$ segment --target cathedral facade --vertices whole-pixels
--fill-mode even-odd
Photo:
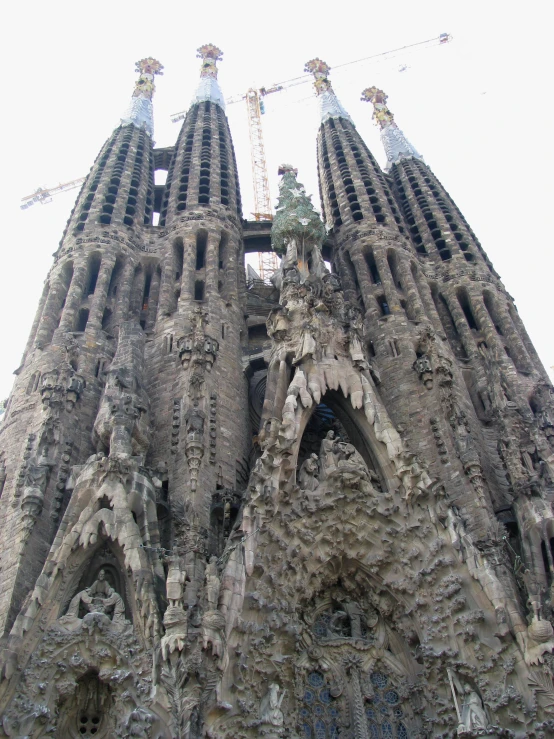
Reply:
[[[234,150],[216,70],[221,51],[210,43],[200,48],[201,80],[174,147],[154,149],[152,99],[160,62],[143,58],[129,108],[101,150],[80,192],[50,270],[0,431],[0,737],[140,737],[151,739],[397,739],[554,736],[554,407],[552,387],[508,293],[456,204],[397,125],[381,89],[364,89],[388,159],[382,171],[333,90],[327,65],[319,59],[308,61],[321,111],[317,148],[322,217],[316,212],[291,163],[282,165],[278,208],[272,222],[243,220]],[[273,250],[281,261],[270,282],[245,278],[245,253]],[[155,186],[156,170],[168,171],[165,186]]]

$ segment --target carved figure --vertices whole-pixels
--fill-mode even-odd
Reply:
[[[280,707],[286,692],[284,689],[279,696],[280,687],[278,683],[271,683],[266,694],[262,699],[260,705],[260,719],[262,723],[269,724],[276,727],[282,726],[284,722],[284,716]]]
[[[217,572],[217,557],[212,556],[206,570],[206,591],[209,610],[217,610],[220,586],[220,579]]]
[[[482,729],[487,729],[488,722],[482,700],[476,691],[467,684],[464,687],[464,701],[462,707],[462,722],[463,728],[467,731]]]
[[[336,471],[338,462],[336,453],[337,447],[334,430],[330,430],[322,441],[320,448],[320,462],[321,466],[320,475],[321,480],[325,479]]]
[[[67,613],[68,616],[79,617],[79,613],[80,605],[83,604],[86,610],[90,613],[101,613],[107,616],[112,615],[111,620],[113,624],[120,625],[125,624],[125,606],[122,597],[108,584],[105,572],[102,568],[98,574],[97,578],[91,586],[76,594],[71,601]]]
[[[24,537],[28,537],[32,530],[35,522],[42,510],[45,493],[51,468],[54,464],[47,458],[47,448],[42,448],[40,455],[34,462],[30,462],[25,473],[23,493],[21,503],[21,507],[24,519]]]
[[[175,607],[182,607],[185,588],[186,576],[186,572],[182,567],[180,557],[173,555],[170,559],[170,563],[166,583],[166,590],[167,596],[170,606]]]
[[[314,491],[319,485],[318,475],[319,471],[319,460],[317,454],[312,453],[309,458],[304,461],[300,469],[298,479],[299,486],[305,491]]]

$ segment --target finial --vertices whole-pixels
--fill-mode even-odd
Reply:
[[[339,101],[334,92],[328,76],[331,69],[327,63],[317,57],[305,63],[304,71],[313,74],[315,79],[314,86],[320,104],[321,120],[322,123],[331,118],[344,118],[353,123],[350,117]]]
[[[139,74],[139,78],[136,82],[131,101],[127,110],[121,120],[122,125],[134,125],[138,128],[142,128],[153,137],[153,122],[152,99],[155,91],[154,76],[163,74],[163,64],[151,57],[139,60],[135,65],[135,71]]]
[[[224,110],[225,105],[223,96],[217,80],[218,73],[217,64],[223,57],[223,52],[216,46],[212,44],[206,44],[197,49],[197,57],[202,59],[200,77],[200,81],[197,89],[192,101],[192,105],[206,101],[210,101],[218,105]]]
[[[223,53],[219,48],[212,44],[206,44],[197,49],[197,58],[201,58],[203,60],[201,68],[201,77],[211,77],[217,80],[217,61],[221,61],[223,57]]]
[[[367,88],[362,92],[361,100],[370,102],[374,105],[373,119],[382,130],[385,126],[392,124],[394,120],[394,116],[389,109],[386,104],[388,97],[383,91],[374,86]]]
[[[386,171],[389,171],[393,164],[404,159],[409,159],[413,158],[423,160],[421,156],[404,135],[394,120],[394,116],[387,105],[388,95],[375,86],[364,89],[360,100],[373,103],[374,111],[372,117],[381,130],[381,139],[387,158]]]
[[[327,63],[316,57],[305,64],[304,71],[313,74],[315,79],[314,84],[315,89],[318,96],[325,92],[330,91],[332,92],[332,86],[330,80],[328,79],[328,75],[331,69]]]

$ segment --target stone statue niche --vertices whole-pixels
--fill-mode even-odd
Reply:
[[[380,479],[373,464],[368,462],[367,455],[360,454],[357,444],[353,443],[345,427],[329,406],[321,402],[316,408],[305,429],[299,449],[297,469],[297,482],[302,489],[313,491],[327,476],[332,476],[334,472],[341,473],[347,473],[351,464],[363,466],[364,471],[373,488],[378,491],[382,490]]]
[[[126,617],[127,608],[123,596],[124,589],[119,574],[114,566],[109,564],[88,568],[70,602],[64,616],[59,620],[62,625],[71,630],[79,628],[81,624],[90,625],[94,622],[109,628],[113,631],[118,632],[125,631],[131,623]]]

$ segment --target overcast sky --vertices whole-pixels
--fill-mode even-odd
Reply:
[[[226,97],[300,76],[306,61],[317,55],[333,66],[449,33],[454,37],[450,44],[415,52],[404,51],[383,63],[356,63],[330,73],[336,93],[381,164],[385,162],[377,130],[371,122],[371,105],[359,101],[361,89],[374,84],[386,90],[395,119],[461,208],[510,292],[546,367],[554,366],[554,344],[552,337],[554,168],[551,58],[552,2],[505,3],[494,0],[399,0],[379,4],[357,1],[321,4],[287,0],[276,2],[171,2],[159,3],[96,0],[92,3],[26,0],[4,10],[2,48],[6,66],[2,140],[5,146],[1,179],[4,232],[0,278],[0,400],[9,394],[46,276],[78,190],[58,195],[51,204],[20,211],[20,198],[38,188],[84,176],[127,105],[135,80],[134,61],[152,54],[165,65],[164,77],[158,77],[154,103],[157,146],[173,145],[180,124],[172,124],[168,115],[187,108],[198,77],[197,47],[211,41],[224,50],[219,79]],[[315,146],[318,122],[317,107],[310,83],[267,97],[264,131],[272,194],[277,197],[277,166],[283,162],[293,163],[319,209]],[[243,103],[227,107],[239,165],[245,218],[253,209],[248,131]]]

